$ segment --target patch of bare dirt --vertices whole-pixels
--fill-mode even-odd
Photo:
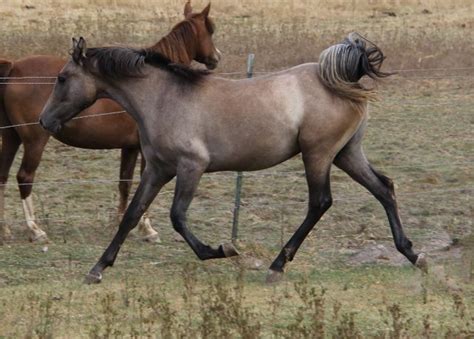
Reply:
[[[410,264],[404,256],[398,252],[393,243],[385,242],[378,242],[380,243],[367,245],[359,249],[359,250],[349,257],[348,264],[356,266],[366,264],[382,264],[396,266],[401,266]],[[462,258],[463,247],[455,244],[450,236],[447,232],[441,231],[435,234],[431,234],[429,238],[423,239],[414,245],[415,250],[426,253],[430,261],[437,261],[450,258]]]

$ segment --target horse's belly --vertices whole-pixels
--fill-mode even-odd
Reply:
[[[298,144],[295,140],[288,140],[288,142],[281,142],[277,144],[270,145],[264,144],[263,145],[247,143],[243,143],[227,151],[223,151],[211,152],[210,157],[210,163],[208,169],[209,172],[218,171],[252,171],[266,169],[277,165],[287,160],[300,152]]]

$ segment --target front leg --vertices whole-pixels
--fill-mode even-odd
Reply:
[[[186,224],[186,213],[192,201],[200,179],[207,165],[204,161],[187,159],[181,161],[178,167],[176,185],[174,198],[170,216],[174,229],[181,235],[198,257],[202,260],[229,257],[239,254],[231,244],[225,244],[221,245],[216,249],[202,243],[188,228]]]
[[[125,240],[128,234],[138,223],[140,219],[160,190],[160,189],[174,177],[174,174],[165,173],[158,167],[147,166],[142,176],[141,181],[134,196],[123,217],[118,230],[112,241],[99,260],[86,277],[85,283],[99,283],[102,278],[102,274],[105,268],[113,265],[121,246]]]

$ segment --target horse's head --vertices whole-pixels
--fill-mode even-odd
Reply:
[[[65,123],[71,119],[80,112],[94,103],[98,96],[98,86],[96,78],[83,66],[87,62],[86,57],[87,48],[85,40],[82,37],[78,40],[73,37],[73,47],[70,60],[61,71],[58,76],[53,90],[40,116],[40,124],[46,129],[52,133],[58,133]]]
[[[215,46],[212,38],[215,28],[213,21],[209,16],[210,8],[211,7],[210,2],[200,13],[195,13],[194,14],[189,0],[185,6],[184,11],[185,21],[191,22],[194,28],[197,39],[195,47],[195,55],[194,59],[199,62],[205,64],[208,69],[215,69],[221,58],[221,53]]]

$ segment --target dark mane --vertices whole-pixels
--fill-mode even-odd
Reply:
[[[109,78],[119,79],[122,78],[145,77],[144,68],[146,64],[162,69],[189,83],[197,83],[210,73],[204,70],[193,69],[184,65],[176,64],[162,54],[149,49],[136,49],[124,47],[103,47],[101,48],[91,48],[87,50],[84,65],[89,72]]]

